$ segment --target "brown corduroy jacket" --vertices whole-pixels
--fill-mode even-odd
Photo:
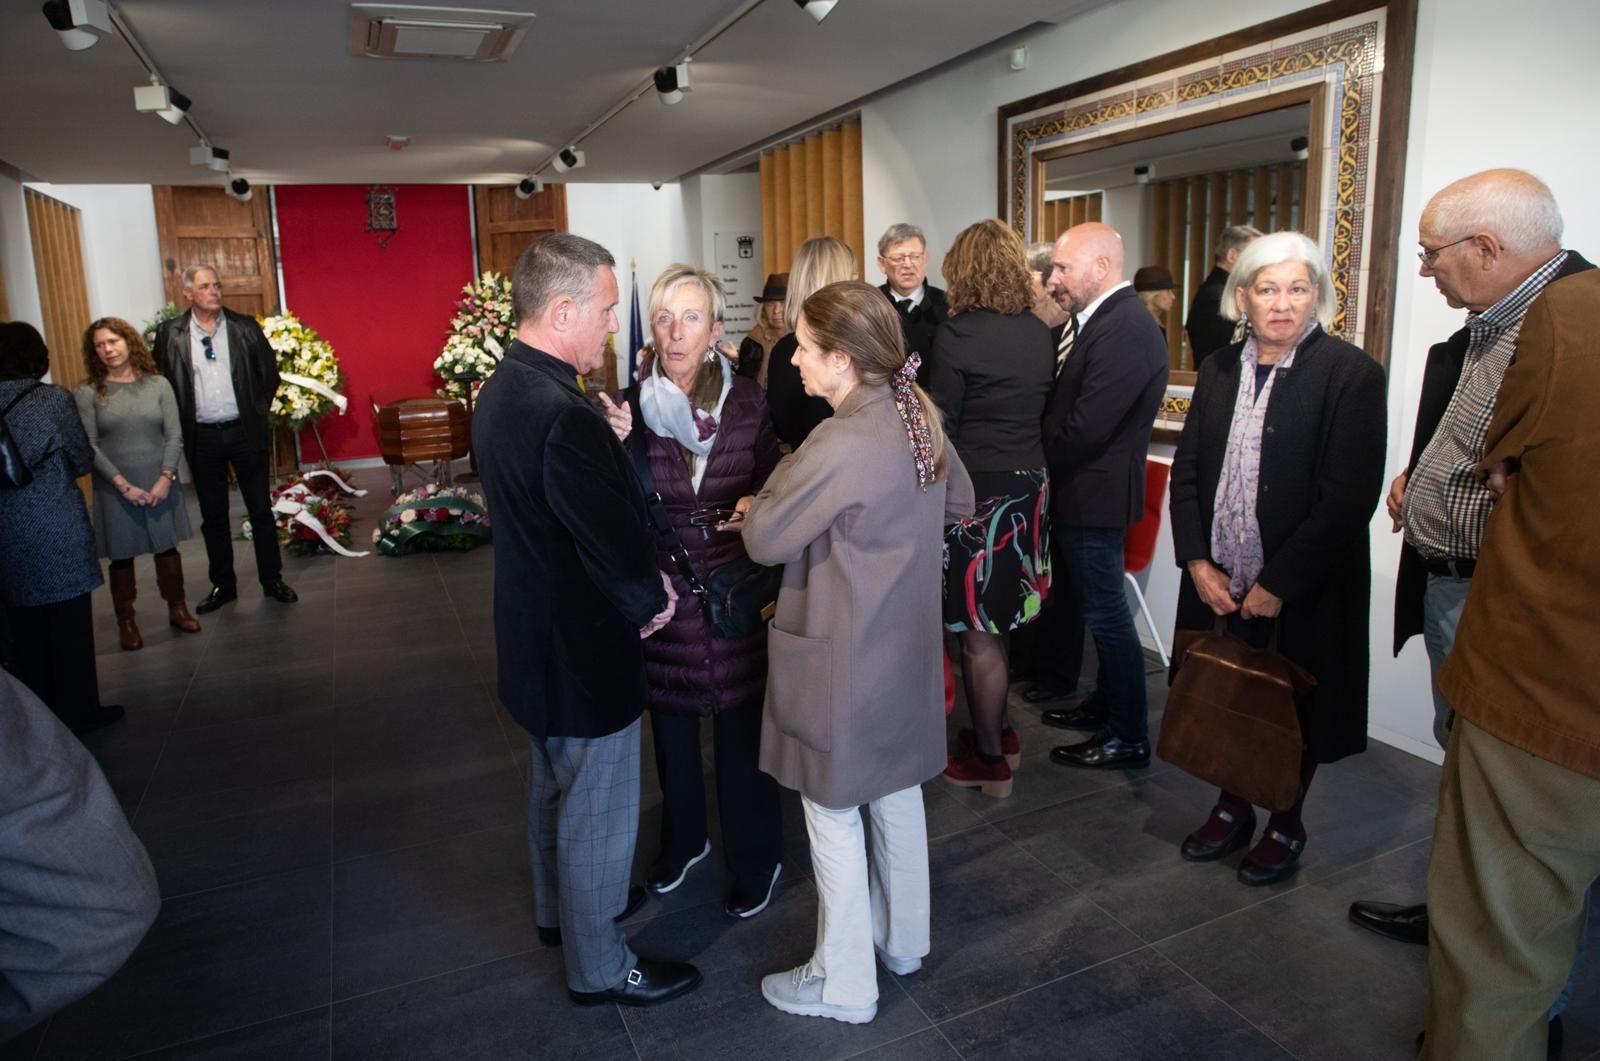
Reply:
[[[1592,404],[1600,389],[1600,269],[1553,282],[1527,312],[1512,362],[1505,375],[1486,440],[1483,471],[1510,460],[1515,470],[1491,514],[1452,654],[1440,674],[1440,687],[1454,708],[1477,727],[1540,758],[1600,780],[1600,618],[1596,611],[1600,564],[1591,503],[1595,453],[1600,450],[1600,423]]]

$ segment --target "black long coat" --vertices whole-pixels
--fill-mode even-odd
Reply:
[[[695,508],[732,508],[741,497],[759,492],[780,457],[764,393],[753,380],[737,375],[726,399],[706,470],[696,494],[680,445],[649,430],[636,410],[630,446],[644,439],[656,490],[700,580],[704,582],[713,570],[746,556],[742,534],[692,526],[689,519]],[[699,598],[693,594],[668,549],[658,547],[658,565],[671,577],[678,599],[673,619],[643,644],[651,710],[678,715],[707,715],[741,706],[759,709],[765,694],[767,666],[767,630],[737,640],[716,638]],[[638,410],[637,384],[626,392],[629,403]]]
[[[599,411],[581,394],[573,366],[515,340],[477,400],[472,433],[494,533],[494,622],[498,656],[498,696],[517,722],[534,736],[596,738],[619,732],[640,717],[645,703],[645,678],[639,630],[667,606],[642,492],[627,455]]]
[[[1367,729],[1371,566],[1369,525],[1383,488],[1386,431],[1385,372],[1362,350],[1317,330],[1302,343],[1289,370],[1279,369],[1266,413],[1256,509],[1266,562],[1257,582],[1285,602],[1279,624],[1279,651],[1315,676],[1318,683],[1301,718],[1306,742],[1317,762],[1329,762],[1365,750]],[[1215,616],[1200,598],[1185,566],[1191,559],[1211,559],[1211,525],[1241,371],[1242,342],[1215,352],[1201,367],[1171,474],[1170,513],[1176,561],[1183,568],[1177,611],[1177,629],[1209,629]]]
[[[253,450],[266,453],[271,441],[268,419],[271,403],[280,384],[276,356],[258,323],[252,317],[223,308],[221,318],[226,329],[231,375],[241,425]],[[191,345],[192,310],[158,324],[152,355],[173,389],[178,404],[186,454],[195,453],[196,420]]]

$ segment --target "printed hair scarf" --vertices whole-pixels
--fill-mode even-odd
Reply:
[[[1314,320],[1273,368],[1265,383],[1256,391],[1255,371],[1260,356],[1256,336],[1250,335],[1241,351],[1239,383],[1222,469],[1214,501],[1211,541],[1212,561],[1230,574],[1229,593],[1241,599],[1254,584],[1265,564],[1263,547],[1256,509],[1265,418],[1274,385],[1283,372],[1289,370],[1302,344],[1319,327]]]
[[[691,455],[691,478],[697,492],[704,473],[705,458],[713,447],[722,410],[732,385],[733,373],[729,360],[713,352],[721,367],[722,385],[715,407],[707,412],[695,408],[687,395],[665,376],[658,362],[648,377],[640,385],[640,409],[646,425],[657,436],[674,440]]]

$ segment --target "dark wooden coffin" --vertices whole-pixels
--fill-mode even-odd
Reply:
[[[470,447],[470,427],[466,409],[459,401],[435,398],[418,398],[405,400],[377,407],[374,420],[375,430],[382,457],[387,464],[398,465],[457,459],[467,455]]]

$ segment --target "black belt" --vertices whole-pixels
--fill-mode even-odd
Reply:
[[[240,418],[235,418],[230,420],[219,422],[197,422],[196,427],[200,429],[204,429],[219,430],[232,428],[240,424]]]
[[[1425,568],[1429,574],[1467,579],[1472,577],[1476,563],[1475,559],[1451,558],[1426,558],[1422,559]]]

